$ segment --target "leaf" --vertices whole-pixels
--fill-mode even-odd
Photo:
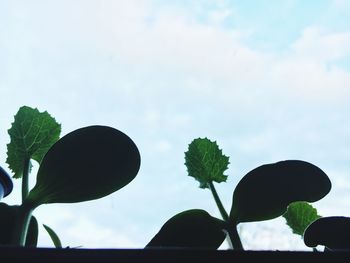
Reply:
[[[9,144],[7,144],[7,158],[6,162],[9,164],[9,168],[14,172],[14,178],[21,178],[23,173],[23,168],[27,160],[34,159],[40,164],[44,156],[50,147],[58,140],[62,126],[56,122],[54,118],[51,117],[47,111],[43,112],[39,112],[38,109],[34,109],[27,106],[22,106],[14,117],[14,121],[11,128],[8,131],[11,140]]]
[[[12,236],[15,225],[16,217],[18,213],[18,206],[10,206],[4,203],[0,203],[0,245],[11,245]],[[36,218],[32,215],[29,225],[26,241],[26,246],[32,247],[36,247],[37,243],[38,235],[38,224]]]
[[[187,152],[185,152],[185,164],[187,167],[188,175],[194,177],[200,184],[200,188],[209,188],[208,183],[214,181],[218,183],[227,181],[227,176],[223,174],[225,170],[227,170],[229,162],[229,157],[223,155],[222,150],[220,149],[215,141],[213,142],[206,138],[197,138],[190,143]]]
[[[316,209],[311,205],[306,202],[302,201],[298,202],[294,202],[289,205],[287,209],[286,213],[283,214],[283,216],[286,220],[288,226],[292,229],[293,233],[303,236],[305,230],[311,223],[320,218],[320,217],[317,213],[317,209]]]
[[[86,201],[100,198],[110,194],[118,190],[128,184],[137,175],[140,165],[140,155],[136,145],[127,135],[113,128],[105,126],[89,126],[74,131],[64,136],[51,147],[45,156],[39,168],[37,178],[36,184],[29,194],[27,200],[34,207],[46,203],[70,203]]]
[[[13,183],[10,177],[6,171],[0,166],[0,198],[1,200],[4,196],[5,197],[11,193],[13,189]]]
[[[270,164],[262,165],[251,171],[243,177],[236,187],[233,196],[233,203],[230,214],[231,220],[237,224],[243,222],[261,221],[275,218],[284,214],[289,204],[296,201],[301,201],[314,202],[322,198],[329,193],[331,187],[331,183],[327,175],[318,167],[308,162],[297,160],[288,160]]]
[[[49,235],[54,244],[55,247],[58,248],[62,248],[62,245],[60,240],[58,236],[53,229],[48,226],[44,224],[43,225],[43,226]]]
[[[224,240],[226,235],[223,230],[225,225],[225,222],[209,215],[206,211],[198,209],[192,209],[179,213],[167,221],[156,235],[148,244],[145,248],[159,248],[163,247],[174,248],[197,248],[216,249],[221,245]]]
[[[313,222],[306,230],[304,234],[304,244],[310,247],[315,247],[318,245],[323,245],[331,249],[350,249],[350,240],[349,236],[350,230],[350,218],[348,217],[332,216],[334,217],[323,217]]]

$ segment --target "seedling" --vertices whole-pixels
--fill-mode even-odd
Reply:
[[[226,211],[215,188],[214,183],[226,182],[227,177],[224,173],[228,167],[229,158],[223,154],[217,143],[205,138],[199,138],[192,141],[185,153],[185,163],[188,171],[188,175],[193,177],[200,183],[199,187],[210,190],[223,219],[213,217],[206,211],[197,209],[185,211],[171,218],[160,230],[146,247],[185,247],[200,248],[204,247],[214,249],[219,248],[226,236],[232,248],[242,250],[243,246],[237,230],[238,223],[268,220],[284,215],[288,224],[295,233],[302,235],[305,229],[310,223],[319,218],[316,210],[307,202],[315,202],[327,195],[331,188],[331,183],[328,177],[321,169],[310,163],[299,160],[288,160],[260,166],[246,174],[240,181],[234,190],[230,214]]]
[[[15,179],[22,179],[22,203],[18,206],[11,206],[1,203],[0,208],[1,219],[0,226],[1,237],[0,244],[20,246],[37,246],[38,227],[36,219],[32,216],[32,212],[39,206],[43,204],[60,203],[74,203],[97,199],[108,195],[122,188],[135,178],[140,166],[140,154],[134,142],[126,135],[120,131],[106,126],[91,126],[78,129],[59,139],[60,125],[46,112],[40,112],[36,109],[24,106],[19,109],[9,133],[11,140],[7,147],[7,162]],[[31,160],[36,160],[39,164],[35,187],[28,189],[28,178],[32,167]],[[56,245],[60,244],[53,230],[47,226],[45,227]]]

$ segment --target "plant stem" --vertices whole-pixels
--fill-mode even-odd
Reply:
[[[217,193],[213,183],[211,182],[208,183],[208,184],[211,191],[213,195],[215,201],[217,205],[223,219],[227,222],[229,221],[229,217],[219,197]]]
[[[227,225],[227,228],[228,234],[231,240],[233,248],[239,250],[244,250],[243,246],[240,239],[237,229],[237,224],[233,222],[229,222]]]
[[[22,205],[18,207],[18,212],[16,220],[15,219],[15,224],[13,232],[12,241],[12,245],[19,246],[25,246],[26,238],[29,226],[32,213],[33,209],[32,207],[25,204],[22,204]]]
[[[27,160],[26,158],[23,169],[22,182],[22,203],[23,205],[24,201],[28,195],[29,189],[29,175],[30,163],[30,159],[28,158]]]
[[[229,244],[232,249],[243,250],[243,248],[239,235],[237,231],[236,224],[233,224],[229,218],[228,214],[225,209],[218,195],[213,183],[209,182],[208,184],[211,191],[213,195],[215,201],[217,205],[222,217],[226,223],[227,227],[227,231],[229,240]]]

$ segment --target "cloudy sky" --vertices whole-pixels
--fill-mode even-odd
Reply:
[[[233,189],[242,176],[259,165],[286,159],[300,159],[314,163],[328,174],[333,184],[333,189],[327,197],[314,204],[322,215],[350,215],[350,124],[348,120],[350,111],[350,2],[345,0],[288,0],[214,1],[90,0],[30,1],[0,0],[0,164],[6,168],[6,144],[10,141],[7,132],[19,107],[25,105],[48,111],[62,126],[62,135],[81,127],[96,124],[112,126],[128,134],[138,146],[142,157],[141,169],[136,179],[123,189],[103,199],[79,204],[53,204],[39,207],[34,213],[40,223],[47,224],[57,231],[65,246],[138,248],[145,246],[166,220],[177,213],[190,208],[203,208],[213,215],[220,216],[209,191],[198,188],[198,183],[187,175],[184,164],[184,152],[195,137],[207,137],[218,142],[224,153],[230,156],[229,177],[228,182],[216,186],[228,211],[230,207]],[[265,222],[240,225],[243,242],[247,249],[306,249],[302,241],[289,230],[282,219]],[[15,182],[15,192],[3,201],[15,205],[20,199],[19,182]],[[41,227],[39,246],[53,246],[48,236]],[[35,184],[35,173],[30,181]]]

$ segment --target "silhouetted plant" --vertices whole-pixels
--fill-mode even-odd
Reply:
[[[316,210],[306,202],[315,202],[327,195],[331,188],[331,183],[328,177],[321,169],[310,163],[299,160],[288,160],[260,166],[246,174],[240,181],[234,190],[231,211],[227,213],[214,186],[214,182],[220,183],[225,182],[227,177],[224,173],[229,163],[229,158],[223,154],[216,143],[206,138],[198,138],[191,142],[185,155],[185,163],[188,171],[188,175],[194,177],[200,184],[200,188],[210,190],[223,219],[212,217],[206,211],[196,209],[183,212],[175,216],[165,223],[158,233],[146,247],[195,247],[218,248],[222,243],[227,235],[229,243],[233,249],[244,249],[237,230],[238,223],[268,220],[284,215],[288,224],[295,233],[302,235],[305,229],[310,223],[319,218]],[[189,229],[196,229],[194,232]]]
[[[32,215],[33,210],[42,204],[59,203],[73,203],[97,199],[108,195],[127,185],[137,175],[140,165],[140,154],[134,142],[126,135],[120,131],[106,126],[91,126],[78,129],[59,139],[61,127],[47,112],[40,112],[36,109],[24,106],[18,110],[9,132],[11,140],[7,147],[7,162],[16,179],[22,178],[22,204],[18,206],[10,206],[4,203],[0,203],[0,230],[1,236],[0,245],[36,246],[38,233],[37,221]],[[39,163],[39,167],[35,186],[29,192],[28,185],[28,178],[32,167],[31,163],[32,159]],[[61,245],[58,237],[50,227],[44,226],[57,247]]]

